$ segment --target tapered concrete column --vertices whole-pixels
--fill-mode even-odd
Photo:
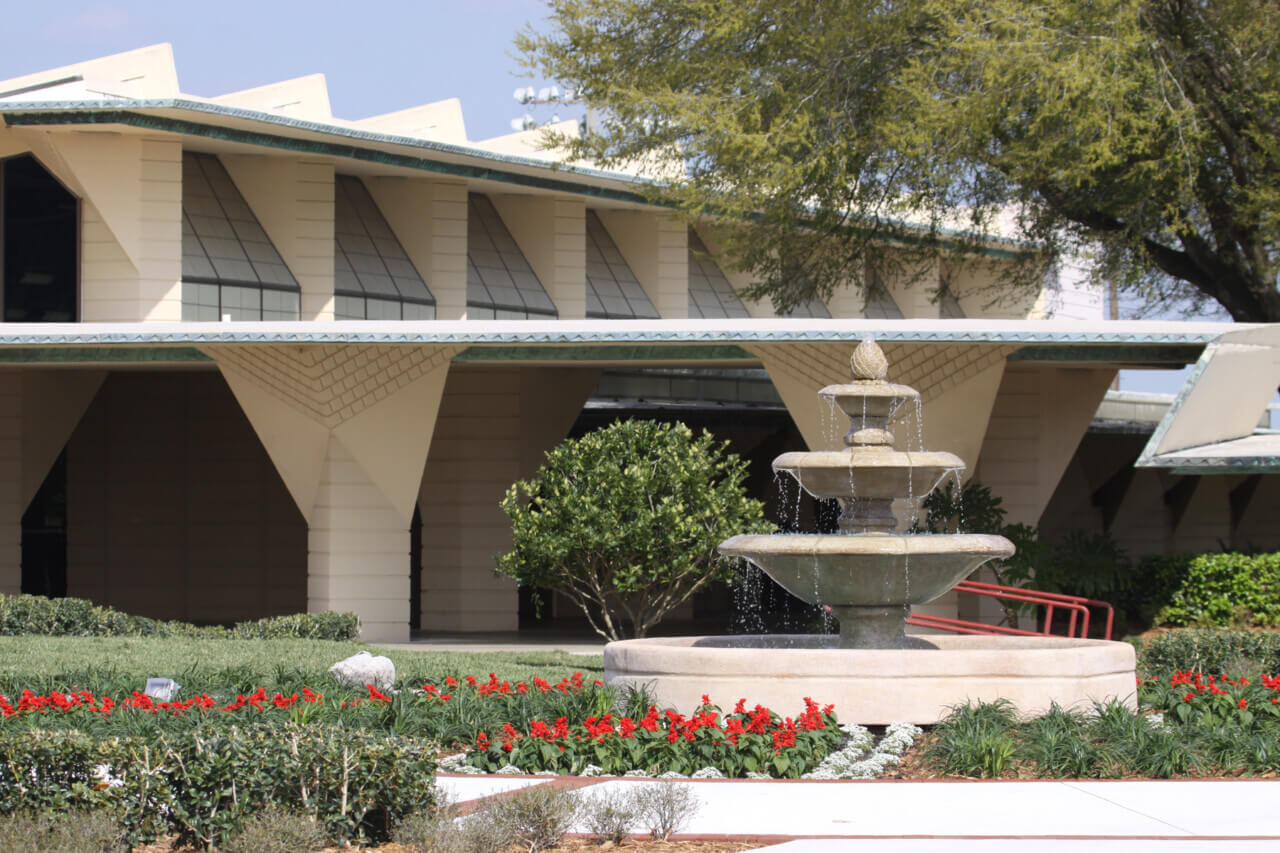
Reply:
[[[580,199],[562,199],[540,196],[495,194],[490,197],[504,222],[557,308],[559,319],[581,319],[586,317],[585,205]]]
[[[409,529],[449,365],[457,347],[327,346],[260,346],[210,345],[205,350],[214,358],[308,524],[308,610],[354,611],[361,619],[363,639],[373,642],[403,642],[409,638]]]
[[[406,641],[409,612],[409,576],[406,563],[410,547],[409,525],[403,515],[387,500],[374,481],[337,438],[330,438],[322,468],[316,499],[308,523],[308,612],[355,611],[361,616],[362,638],[373,641]]]
[[[326,161],[249,155],[230,155],[219,158],[300,286],[300,319],[305,320],[332,320],[334,303],[334,166]]]
[[[399,177],[364,178],[373,198],[436,300],[436,318],[442,320],[464,319],[466,314],[467,262],[467,188],[465,183],[436,181]]]
[[[7,370],[0,372],[0,593],[18,593],[21,587],[21,556],[22,516],[106,376],[104,371],[29,371]]]
[[[0,139],[0,156],[8,156],[17,141],[81,200],[80,320],[99,322],[177,321],[181,319],[181,245],[182,151],[180,141],[127,135],[105,137],[101,134],[24,132],[11,134],[8,146]]]

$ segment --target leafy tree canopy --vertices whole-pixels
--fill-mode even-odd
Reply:
[[[640,163],[666,185],[653,191],[691,216],[714,214],[753,226],[724,234],[724,251],[761,280],[751,294],[785,310],[888,265],[923,270],[939,250],[1010,249],[1028,263],[1008,264],[1014,280],[1038,281],[1047,259],[1064,250],[1089,249],[1101,274],[1159,303],[1173,299],[1216,300],[1237,320],[1280,321],[1277,269],[1280,227],[1280,0],[871,0],[551,0],[551,26],[546,32],[527,31],[517,40],[530,67],[575,88],[602,115],[598,133],[572,143],[573,153],[613,166]],[[1018,245],[991,246],[990,232],[1018,237]]]
[[[686,425],[627,420],[565,442],[550,452],[534,479],[515,483],[500,504],[513,523],[513,551],[497,558],[497,571],[528,586],[558,590],[578,606],[598,633],[610,640],[644,636],[668,612],[714,581],[730,579],[734,565],[717,554],[718,543],[738,533],[771,531],[763,516],[763,504],[745,494],[746,463],[705,432],[695,437]]]

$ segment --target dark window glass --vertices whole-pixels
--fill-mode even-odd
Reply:
[[[594,211],[586,211],[586,260],[587,305],[586,316],[590,318],[625,319],[658,319],[659,315],[597,215]]]
[[[688,285],[690,318],[728,318],[749,317],[748,313],[736,292],[697,234],[691,228],[688,233]]]
[[[362,182],[354,176],[337,175],[335,181],[335,319],[414,320],[435,318],[435,300]]]
[[[3,259],[3,289],[4,321],[9,322],[73,322],[78,320],[79,218],[78,201],[33,157],[25,155],[0,161],[0,255]]]
[[[213,155],[183,152],[183,320],[218,320],[227,315],[233,320],[296,320],[300,318],[300,287],[220,161]]]
[[[478,194],[469,194],[468,242],[467,313],[471,319],[525,319],[541,317],[556,318],[558,312],[488,197]]]

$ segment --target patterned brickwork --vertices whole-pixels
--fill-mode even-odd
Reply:
[[[889,362],[889,381],[914,387],[925,402],[948,391],[1006,358],[1016,347],[1007,345],[954,343],[922,344],[882,342],[881,346]],[[817,389],[826,385],[850,381],[849,358],[856,344],[852,341],[836,343],[767,343],[751,345],[749,349],[760,357],[767,371],[800,379]]]
[[[276,345],[264,346],[206,345],[203,349],[222,369],[236,372],[329,429],[335,428],[404,386],[448,362],[462,348],[451,346],[386,346],[349,344],[301,346]]]

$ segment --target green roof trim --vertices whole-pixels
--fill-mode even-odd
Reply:
[[[194,347],[78,347],[51,346],[47,347],[0,347],[0,363],[19,364],[44,363],[192,363],[213,362],[210,357]]]
[[[39,126],[117,124],[192,135],[313,154],[321,154],[481,180],[489,180],[586,196],[663,207],[672,207],[641,192],[599,187],[483,166],[438,162],[429,158],[366,150],[351,144],[298,139],[269,133],[228,128],[182,119],[148,115],[131,110],[171,109],[264,123],[288,129],[349,139],[359,143],[400,145],[442,154],[479,158],[503,164],[528,167],[641,186],[655,186],[655,182],[644,177],[488,151],[484,149],[365,130],[185,98],[12,102],[0,105],[0,115],[9,126]],[[1036,248],[1018,240],[994,235],[983,235],[957,229],[940,229],[937,247],[944,250],[956,248],[957,242],[949,237],[970,237],[1010,247],[984,246],[975,251],[980,256],[1007,259],[1020,258]],[[898,237],[892,241],[913,245],[923,244],[927,238]]]
[[[1145,346],[1121,345],[1067,346],[1057,345],[1024,347],[1010,354],[1007,359],[1012,362],[1105,362],[1115,364],[1132,364],[1187,365],[1196,362],[1204,348],[1201,344]]]
[[[472,346],[455,356],[452,362],[533,362],[648,361],[731,360],[756,361],[756,357],[741,347],[729,345],[690,346],[668,345],[645,346]]]
[[[116,124],[158,131],[163,131],[309,154],[324,155],[478,180],[490,180],[510,184],[611,200],[653,205],[653,201],[642,193],[595,186],[483,166],[443,162],[422,157],[372,150],[348,144],[295,138],[116,109],[57,112],[3,112],[4,120],[9,126],[64,126]],[[540,168],[555,169],[553,164],[539,163]]]

